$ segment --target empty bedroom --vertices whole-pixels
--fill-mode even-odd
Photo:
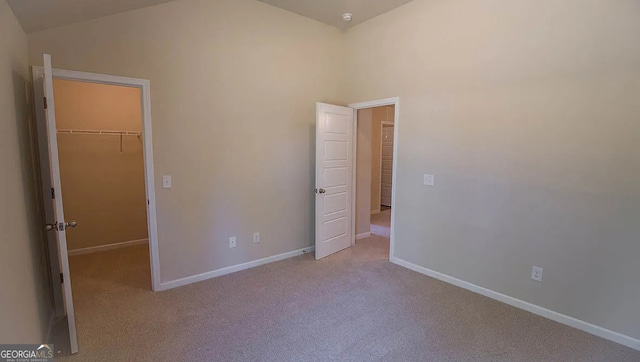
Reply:
[[[636,0],[333,0],[0,0],[0,183],[2,187],[0,258],[0,360],[120,361],[640,361],[640,122],[640,3]]]

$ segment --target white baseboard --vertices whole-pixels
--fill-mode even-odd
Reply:
[[[150,240],[146,239],[137,239],[139,240],[134,240],[115,243],[90,247],[69,250],[67,255],[71,256],[92,253],[109,250],[127,247],[137,245],[148,244]]]
[[[289,252],[268,257],[248,262],[203,273],[171,281],[161,283],[158,291],[162,291],[190,284],[213,278],[251,268],[274,262],[279,261],[311,252],[316,248],[314,247],[309,247],[300,249]]]
[[[640,350],[640,340],[592,324],[539,306],[488,289],[447,275],[412,263],[396,257],[391,257],[390,261],[395,264],[402,266],[417,272],[490,298],[510,305],[515,307],[569,326],[603,338],[626,346],[636,350]]]
[[[371,232],[364,232],[366,233],[357,234],[356,236],[356,240],[358,240],[370,237],[371,236]]]

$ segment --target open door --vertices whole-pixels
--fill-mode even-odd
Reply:
[[[41,170],[44,193],[44,205],[46,221],[47,239],[52,275],[54,301],[56,305],[56,314],[60,317],[65,317],[68,325],[69,343],[70,353],[78,353],[78,348],[67,250],[66,232],[67,228],[76,226],[76,221],[66,222],[64,218],[57,141],[51,58],[49,54],[44,54],[44,74],[37,74],[34,70],[34,90],[36,102],[36,112]],[[51,260],[56,256],[58,260]]]
[[[352,206],[354,192],[353,177],[355,171],[353,165],[353,152],[354,110],[350,108],[321,103],[316,103],[316,230],[315,253],[316,259],[320,259],[351,246],[354,236],[352,230],[353,211]]]

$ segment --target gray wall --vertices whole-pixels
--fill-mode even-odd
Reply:
[[[0,343],[45,343],[52,307],[44,251],[43,233],[40,225],[35,168],[34,153],[32,149],[31,128],[31,114],[26,98],[26,92],[31,92],[28,85],[27,39],[5,0],[0,0],[0,208],[0,228],[2,235],[0,242],[0,335]]]
[[[400,95],[396,222],[396,257],[484,287],[640,339],[640,161],[640,1],[548,0],[429,1],[417,0],[354,28],[346,33],[349,64],[349,103]],[[529,279],[533,264],[544,268],[544,280],[541,285]],[[435,188],[422,186],[423,173],[436,174]],[[370,49],[386,49],[373,55]]]
[[[34,64],[42,64],[42,53],[51,53],[54,67],[149,79],[151,83],[154,157],[161,280],[165,282],[311,246],[314,241],[314,183],[315,101],[337,102],[340,87],[337,81],[342,67],[341,47],[342,33],[337,29],[254,0],[186,0],[167,3],[29,35],[30,60]],[[172,175],[172,189],[161,188],[162,175]],[[228,238],[237,236],[237,248],[229,249]],[[261,232],[261,243],[252,243],[253,232]]]

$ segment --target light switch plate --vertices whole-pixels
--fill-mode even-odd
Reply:
[[[260,241],[260,234],[259,232],[255,232],[253,235],[253,242],[255,243],[259,243]]]
[[[435,176],[431,174],[424,174],[423,183],[428,186],[434,186],[435,182]]]
[[[236,246],[236,237],[234,236],[229,238],[229,247],[231,248],[235,248]]]
[[[162,178],[163,184],[163,188],[167,189],[172,187],[172,181],[171,176],[163,176]]]

